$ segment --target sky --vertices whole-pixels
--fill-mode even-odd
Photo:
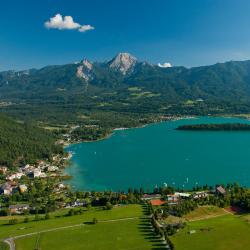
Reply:
[[[250,59],[250,0],[244,0],[104,0],[27,0],[10,0],[1,2],[0,9],[0,71],[12,69],[17,70],[32,68],[38,68],[48,65],[71,63],[86,58],[92,61],[102,61],[109,60],[120,52],[129,52],[140,60],[145,60],[152,63],[162,63],[169,62],[173,65],[181,65],[189,67],[212,64],[232,60],[243,60]]]

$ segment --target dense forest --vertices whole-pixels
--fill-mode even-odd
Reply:
[[[0,115],[0,164],[9,166],[7,167],[12,167],[16,166],[21,163],[32,163],[40,159],[50,159],[52,153],[62,153],[63,151],[62,147],[55,144],[56,139],[53,134],[40,128],[35,127],[31,124],[17,122],[9,118],[4,115]]]
[[[225,123],[223,124],[198,124],[186,125],[182,125],[176,128],[176,130],[192,130],[197,131],[195,130],[201,131],[199,130],[212,131],[250,131],[250,124],[234,123]]]

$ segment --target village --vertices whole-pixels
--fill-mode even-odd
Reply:
[[[71,152],[66,155],[53,155],[51,161],[39,160],[34,164],[26,164],[22,165],[15,171],[11,170],[6,166],[0,166],[0,197],[7,197],[9,198],[13,195],[18,194],[22,195],[28,193],[30,186],[32,186],[35,180],[45,181],[46,180],[53,180],[53,184],[54,183],[52,192],[55,193],[68,188],[62,181],[67,177],[63,171],[67,165],[67,161],[72,157]],[[13,204],[9,205],[9,210],[10,214],[22,214],[30,209],[30,205],[18,203],[14,205]],[[5,202],[0,203],[0,211],[1,207],[5,207]]]

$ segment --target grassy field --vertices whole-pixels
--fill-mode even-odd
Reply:
[[[227,214],[228,212],[227,213],[224,209],[214,206],[201,206],[196,209],[183,217],[188,221],[204,219],[209,219],[207,218],[218,216]]]
[[[138,218],[133,220],[129,220],[109,222],[99,222],[94,225],[82,225],[81,227],[64,230],[55,231],[55,232],[44,233],[40,235],[20,239],[16,241],[17,250],[23,250],[44,249],[48,250],[59,249],[69,250],[73,249],[76,250],[80,249],[95,250],[105,250],[114,249],[118,250],[123,249],[152,249],[150,242],[146,241],[142,235],[138,228],[140,221]]]
[[[186,227],[175,235],[171,237],[171,239],[175,246],[176,250],[230,250],[245,250],[250,249],[250,228],[249,217],[245,216],[239,216],[228,214],[226,215],[220,216],[208,219],[188,222]],[[192,234],[188,233],[192,230],[196,232]]]
[[[2,242],[0,242],[0,250],[8,250],[9,249],[8,245]]]
[[[186,215],[182,217],[178,217],[170,215],[165,220],[166,223],[172,224],[182,222],[194,221],[199,220],[211,218],[228,214],[228,212],[223,209],[216,206],[209,205],[207,206],[201,206],[192,211]]]
[[[46,220],[37,221],[33,221],[26,223],[21,223],[14,225],[5,225],[9,222],[1,219],[0,224],[0,239],[3,239],[12,236],[20,235],[42,230],[54,228],[58,227],[69,226],[82,223],[87,221],[91,221],[94,217],[100,220],[105,220],[125,218],[132,217],[138,217],[142,216],[142,209],[140,205],[130,205],[126,206],[111,209],[113,210],[94,209],[89,211],[85,211],[82,215],[68,216],[63,216],[64,212],[59,212],[59,216],[57,218],[57,212],[52,219]]]
[[[0,230],[0,239],[24,235],[26,236],[16,239],[15,238],[16,250],[52,249],[83,249],[90,250],[94,249],[98,250],[113,249],[121,250],[130,249],[160,249],[162,246],[161,240],[154,235],[151,230],[149,219],[144,216],[143,209],[141,205],[129,205],[111,209],[113,210],[98,210],[86,211],[81,215],[69,216],[71,217],[63,216],[61,211],[59,217],[55,216],[49,220],[35,221],[13,225],[6,225],[6,221],[1,221]],[[92,224],[93,217],[98,219],[98,224]],[[33,232],[42,232],[32,235],[25,235]],[[61,228],[64,227],[70,227],[71,228]]]

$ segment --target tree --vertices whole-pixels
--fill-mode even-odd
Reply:
[[[97,218],[93,218],[92,222],[93,224],[97,224],[98,222]]]
[[[109,202],[107,202],[105,207],[107,210],[111,210],[113,207],[111,203]]]

